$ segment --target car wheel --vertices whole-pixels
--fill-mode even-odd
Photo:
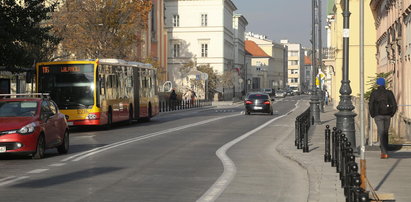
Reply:
[[[251,114],[250,111],[247,111],[246,114],[249,115]]]
[[[62,144],[59,146],[57,148],[59,154],[64,154],[68,153],[69,147],[69,133],[67,129],[64,134],[64,138]]]
[[[40,159],[44,157],[45,149],[45,142],[44,135],[40,135],[37,142],[36,152],[33,154],[32,158],[35,159]]]

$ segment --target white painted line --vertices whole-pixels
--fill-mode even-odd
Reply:
[[[250,131],[231,141],[221,147],[217,150],[216,154],[223,164],[224,169],[223,173],[217,180],[196,202],[206,202],[215,201],[228,186],[230,184],[236,173],[236,167],[232,160],[226,155],[227,150],[231,148],[234,145],[238,143],[255,133],[264,128],[273,122],[287,115],[288,114],[284,114],[284,115],[274,118],[269,121]],[[295,105],[295,106],[290,112],[295,111],[299,103],[299,100]]]
[[[29,178],[28,176],[21,176],[23,177],[19,177],[11,180],[5,181],[0,183],[0,186],[2,186],[12,183],[17,182],[17,181]]]
[[[15,176],[10,176],[8,177],[7,177],[0,179],[0,182],[2,182],[15,178]]]
[[[36,174],[44,172],[50,170],[48,169],[37,169],[27,172],[29,174]]]
[[[54,167],[58,167],[66,165],[66,163],[54,163],[56,164],[51,164],[48,166]]]
[[[174,132],[192,127],[209,123],[215,121],[223,119],[232,117],[239,116],[239,114],[233,114],[235,115],[230,115],[207,120],[178,127],[165,130],[153,133],[152,133],[138,137],[129,139],[96,148],[83,152],[73,155],[62,160],[61,161],[63,162],[71,160],[72,161],[78,161],[88,157],[99,153],[104,151],[118,147],[123,145],[128,144],[146,139],[162,135],[169,133]]]

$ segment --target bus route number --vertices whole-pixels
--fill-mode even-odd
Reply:
[[[49,73],[50,72],[49,67],[42,67],[42,72],[45,73]]]

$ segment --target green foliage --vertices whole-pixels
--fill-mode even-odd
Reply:
[[[392,80],[390,76],[394,73],[391,70],[390,72],[376,73],[376,76],[374,77],[369,77],[369,79],[367,82],[367,83],[370,87],[364,94],[364,96],[365,100],[369,100],[371,93],[374,90],[378,87],[376,83],[377,78],[384,78],[386,81],[386,86],[388,90],[391,86]]]
[[[32,67],[35,61],[39,61],[47,59],[60,41],[58,37],[53,36],[50,31],[52,27],[46,24],[51,12],[53,12],[57,4],[56,3],[49,6],[45,4],[46,0],[28,0],[17,3],[21,1],[9,0],[0,0],[0,66],[5,66],[15,72],[20,67]]]

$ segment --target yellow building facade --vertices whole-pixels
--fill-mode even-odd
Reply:
[[[343,0],[334,2],[333,10],[334,20],[330,23],[331,47],[335,50],[333,62],[332,81],[332,86],[330,94],[331,98],[332,98],[334,107],[338,106],[340,99],[340,95],[339,91],[341,86],[341,82],[343,74],[343,18],[342,14],[343,10]],[[360,12],[359,7],[360,0],[350,0],[350,6],[349,10],[351,14],[350,19],[349,46],[349,78],[352,91],[353,101],[355,105],[357,99],[360,95]],[[367,84],[370,77],[375,77],[377,63],[376,60],[376,48],[375,44],[376,38],[376,33],[372,11],[369,5],[369,1],[365,0],[364,13],[364,78],[366,86],[365,87],[366,90],[371,87]],[[358,106],[356,106],[356,111],[358,110]]]

